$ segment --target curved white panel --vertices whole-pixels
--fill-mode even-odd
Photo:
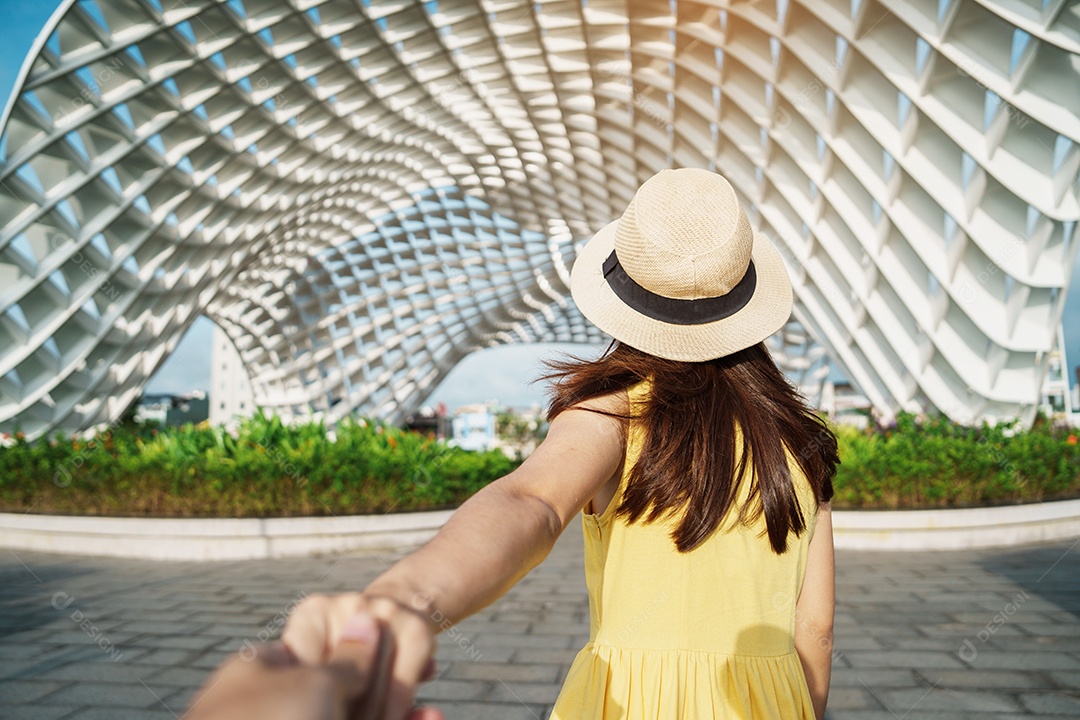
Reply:
[[[566,282],[575,247],[622,210],[638,185],[662,166],[703,166],[725,173],[741,193],[754,222],[786,251],[796,285],[795,364],[820,381],[820,345],[882,412],[937,408],[958,419],[1033,415],[1076,253],[1080,152],[1080,5],[1062,0],[762,0],[758,2],[631,2],[212,0],[86,0],[64,4],[41,34],[3,119],[0,161],[0,429],[77,429],[117,417],[200,313],[224,327],[249,367],[257,403],[287,413],[324,410],[331,420],[357,408],[396,419],[409,412],[467,352],[506,341],[600,341],[570,302]]]

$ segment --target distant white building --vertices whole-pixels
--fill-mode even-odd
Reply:
[[[1066,420],[1076,423],[1080,408],[1073,398],[1073,393],[1070,388],[1069,367],[1066,353],[1063,326],[1058,326],[1057,345],[1049,354],[1048,369],[1043,388],[1041,408],[1048,417],[1057,421]]]
[[[196,390],[189,393],[180,395],[163,394],[157,395],[144,395],[140,402],[136,407],[134,419],[139,423],[153,422],[163,426],[177,426],[190,423],[197,424],[208,419],[208,397],[206,391]]]
[[[452,421],[453,439],[452,444],[467,450],[483,451],[494,448],[497,443],[495,424],[495,415],[491,408],[484,405],[467,405],[458,409]]]
[[[215,326],[213,335],[211,357],[211,384],[209,422],[213,425],[234,426],[238,419],[251,416],[255,413],[256,407],[249,376],[239,353],[224,331],[219,327]]]

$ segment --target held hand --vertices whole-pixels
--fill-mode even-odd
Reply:
[[[377,679],[363,705],[363,711],[358,717],[374,720],[415,720],[419,718],[436,718],[440,715],[410,715],[418,684],[434,676],[434,634],[425,617],[418,611],[386,597],[375,597],[359,593],[344,593],[331,596],[313,594],[299,604],[292,613],[282,633],[282,642],[303,664],[322,665],[338,661],[358,637],[362,641],[368,631],[362,622],[357,625],[356,618],[369,615],[375,618],[385,640],[380,650],[378,666],[385,669],[385,677]]]
[[[305,665],[280,641],[256,646],[254,656],[238,654],[222,665],[207,681],[194,699],[185,716],[185,720],[365,720],[375,717],[370,704],[381,696],[376,690],[388,684],[390,671],[388,647],[392,640],[388,635],[380,637],[378,622],[371,616],[359,616],[352,621],[353,633],[338,645],[336,653],[329,662],[319,665]],[[441,720],[442,714],[434,710],[415,712],[408,720]]]

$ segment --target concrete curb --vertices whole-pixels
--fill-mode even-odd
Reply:
[[[387,550],[418,545],[430,538],[448,520],[453,510],[362,516],[329,517],[215,519],[193,518],[130,518],[83,516],[64,516],[0,513],[0,546],[17,549],[74,554],[162,560],[231,560],[307,556],[356,550]]]
[[[253,519],[173,519],[60,516],[0,513],[0,547],[58,553],[163,560],[232,560],[307,556],[363,549],[394,549],[415,546],[426,541],[448,520],[453,510],[366,516]],[[989,508],[899,511],[834,511],[833,516],[835,544],[838,549],[895,551],[900,550],[955,550],[1010,546],[1080,537],[1080,499]]]
[[[954,550],[1012,546],[1080,537],[1080,499],[987,508],[892,511],[834,511],[833,516],[835,547],[842,549],[895,551]]]

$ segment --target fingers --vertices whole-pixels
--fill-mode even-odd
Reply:
[[[321,595],[311,595],[298,604],[287,621],[281,635],[281,640],[302,663],[309,664],[317,664],[327,661],[330,655],[328,643],[328,628],[331,599]]]
[[[346,593],[330,597],[318,594],[310,595],[296,607],[282,632],[281,639],[301,662],[314,665],[328,663],[333,656],[338,639],[348,619],[364,607],[363,597],[356,593]]]
[[[331,596],[311,595],[295,609],[282,633],[282,641],[301,663],[309,665],[352,663],[359,677],[348,685],[351,699],[370,691],[370,698],[356,704],[361,711],[357,717],[381,720],[409,720],[418,684],[434,676],[432,660],[434,640],[431,628],[421,614],[389,598],[365,596],[357,592]],[[368,620],[356,620],[358,612],[378,621],[374,641]],[[436,712],[416,716],[424,720],[433,720],[442,716]]]
[[[406,720],[412,708],[417,688],[423,677],[434,652],[434,639],[426,621],[420,614],[390,599],[374,598],[371,604],[372,611],[383,619],[394,638],[393,670],[389,685],[385,716],[386,720]]]
[[[351,709],[349,717],[366,719],[382,718],[385,711],[388,684],[391,676],[394,640],[390,633],[382,631],[378,620],[370,613],[360,612],[348,619],[338,637],[330,667],[344,668],[352,671],[344,673],[346,681],[340,684],[347,692],[344,699]],[[348,684],[350,678],[358,678],[360,682]]]

